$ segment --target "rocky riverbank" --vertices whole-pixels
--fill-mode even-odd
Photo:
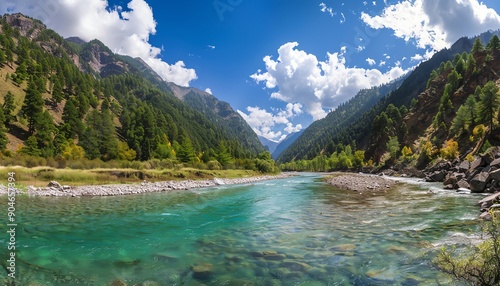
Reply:
[[[389,189],[398,183],[400,183],[397,180],[389,179],[384,176],[351,173],[347,174],[339,173],[334,173],[332,177],[327,179],[327,182],[331,185],[338,188],[348,190],[359,192],[376,191],[384,191]]]
[[[106,196],[127,195],[148,193],[157,192],[165,192],[179,190],[185,190],[223,185],[246,184],[261,181],[279,179],[295,176],[293,173],[282,173],[278,175],[269,175],[245,178],[227,179],[216,178],[212,180],[194,180],[176,181],[154,182],[149,182],[145,181],[139,184],[123,184],[101,185],[94,185],[74,187],[68,186],[64,186],[54,181],[50,182],[47,187],[42,188],[28,187],[27,191],[15,190],[19,194],[26,194],[30,196],[51,196],[55,197],[70,196],[74,197],[89,196]],[[7,188],[0,184],[0,195],[7,195]]]
[[[424,171],[426,175],[426,181],[431,182],[442,182],[445,189],[456,190],[465,192],[492,194],[479,202],[478,204],[481,208],[482,218],[491,218],[489,210],[496,211],[500,211],[500,147],[498,146],[490,149],[485,153],[475,157],[473,161],[461,160],[455,160],[451,162],[446,160],[442,160],[431,166]]]

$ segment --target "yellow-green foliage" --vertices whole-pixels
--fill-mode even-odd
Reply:
[[[486,127],[482,124],[480,124],[475,127],[474,126],[473,132],[473,136],[474,140],[477,140],[483,137],[485,133],[486,129]]]
[[[427,141],[422,145],[421,150],[421,156],[425,156],[426,158],[431,159],[438,153],[437,148],[429,141]]]
[[[465,159],[469,162],[473,162],[475,159],[474,155],[471,153],[467,154],[467,155]]]
[[[410,147],[406,146],[404,146],[401,152],[403,157],[410,157],[414,154],[413,153]]]
[[[123,160],[131,161],[135,159],[136,159],[136,151],[128,147],[128,144],[124,142],[120,141],[118,144],[118,159]]]
[[[453,139],[447,140],[444,144],[443,148],[440,149],[440,156],[445,159],[454,159],[458,157],[459,155],[458,146],[458,142],[457,142]]]
[[[62,153],[62,157],[66,159],[67,160],[79,160],[84,158],[85,154],[85,153],[84,149],[80,146],[76,145],[73,141],[68,142],[70,143],[65,144],[65,146]]]
[[[487,235],[487,239],[480,243],[465,250],[458,251],[456,248],[450,249],[443,248],[434,262],[435,262],[438,268],[452,276],[456,280],[472,285],[500,285],[500,218],[494,216],[494,220],[483,228]]]

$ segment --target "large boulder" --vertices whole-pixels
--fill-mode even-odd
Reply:
[[[489,149],[483,154],[481,154],[481,157],[488,165],[494,161],[495,159],[500,158],[500,146],[496,146]]]
[[[470,182],[470,188],[472,192],[476,193],[480,193],[484,192],[488,182],[489,173],[481,172],[473,178]]]
[[[483,157],[480,157],[476,159],[470,164],[469,173],[473,173],[475,171],[481,169],[487,165],[488,165],[486,161]]]
[[[58,190],[63,190],[63,186],[59,183],[56,181],[50,181],[48,185],[49,188],[54,188]]]
[[[427,176],[426,180],[429,182],[443,182],[447,173],[445,170],[440,170],[442,171],[435,171]]]
[[[478,205],[482,205],[484,203],[488,203],[490,206],[500,201],[500,192],[493,194],[484,198],[478,202]]]
[[[489,180],[493,180],[500,181],[500,169],[493,171],[489,173]]]
[[[500,167],[500,158],[498,158],[494,160],[490,163],[490,166],[496,169],[499,169]]]
[[[460,180],[457,184],[457,186],[460,190],[460,188],[469,189],[470,189],[470,184],[464,179]]]
[[[469,161],[463,161],[463,163],[462,161],[458,167],[459,172],[465,173],[466,172],[470,169],[470,165],[471,165]]]

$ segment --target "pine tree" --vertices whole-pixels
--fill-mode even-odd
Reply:
[[[178,153],[177,154],[178,159],[183,163],[190,163],[194,162],[196,158],[193,146],[191,141],[188,136],[184,136]]]
[[[476,53],[484,51],[484,47],[480,39],[478,38],[476,38],[476,40],[474,42],[471,53],[473,54],[477,54]]]
[[[53,157],[54,153],[54,143],[55,134],[57,130],[53,122],[52,116],[50,114],[46,109],[44,112],[39,113],[35,120],[35,128],[36,132],[35,135],[38,145],[38,147],[41,151],[41,155],[44,157]]]
[[[4,112],[3,108],[0,107],[0,151],[5,149],[6,148],[8,143],[8,139],[6,135],[7,130],[5,127],[5,121]]]
[[[30,80],[27,88],[25,97],[21,111],[23,115],[28,121],[28,128],[30,133],[33,134],[35,130],[35,120],[38,115],[43,112],[43,103],[44,105],[43,99],[36,86],[33,80]]]
[[[5,65],[6,61],[6,56],[4,51],[0,49],[0,67],[3,67]]]
[[[13,113],[15,109],[14,95],[9,91],[8,91],[4,99],[3,109],[4,113],[5,121],[5,125],[9,125],[13,122],[15,121],[15,117]]]
[[[99,138],[100,136],[98,128],[100,124],[100,117],[98,111],[94,110],[87,115],[86,122],[86,126],[78,143],[84,148],[86,156],[90,159],[95,159],[101,157],[100,146],[100,142]]]
[[[56,106],[63,100],[64,96],[63,92],[63,88],[60,82],[57,77],[54,77],[52,92],[52,103],[55,107]]]
[[[62,118],[64,122],[62,129],[66,135],[67,138],[74,138],[82,132],[84,128],[82,121],[79,117],[79,113],[77,107],[76,108],[77,103],[75,98],[71,96],[71,98],[67,100],[63,111]]]
[[[109,110],[105,110],[100,113],[101,119],[101,125],[99,126],[100,136],[99,141],[100,139],[100,151],[103,159],[106,160],[116,159],[118,156],[118,144],[119,142],[116,135],[115,127],[113,123],[113,118]]]
[[[482,123],[488,124],[490,134],[494,128],[494,120],[496,119],[495,114],[499,110],[500,104],[500,98],[499,89],[493,81],[490,81],[481,89],[480,100],[478,104],[478,115]]]
[[[494,35],[491,39],[489,43],[487,45],[487,49],[492,51],[499,50],[500,48],[500,38],[496,35]]]
[[[218,150],[216,158],[217,160],[223,167],[231,163],[233,158],[232,158],[230,153],[228,152],[227,148],[223,142],[220,142],[218,148]]]
[[[32,156],[38,157],[42,155],[42,153],[40,149],[38,147],[38,143],[36,137],[33,135],[32,135],[25,141],[25,145],[22,147],[21,152],[21,153],[26,154]]]

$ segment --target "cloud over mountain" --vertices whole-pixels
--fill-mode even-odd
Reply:
[[[346,61],[344,57],[345,48],[333,54],[327,53],[327,61],[319,61],[315,55],[297,49],[298,42],[290,42],[281,46],[278,50],[279,57],[274,61],[271,56],[264,57],[265,71],[260,70],[250,76],[258,83],[264,83],[266,88],[274,90],[270,97],[289,103],[299,103],[305,107],[306,112],[312,116],[315,121],[327,116],[327,111],[337,106],[355,95],[359,90],[382,84],[398,78],[407,72],[397,65],[383,73],[377,69],[351,68],[346,66]]]
[[[30,0],[17,1],[11,0],[0,1],[0,13],[9,13],[20,12],[41,20],[49,27],[65,37],[77,36],[87,41],[97,38],[115,52],[133,57],[140,57],[147,63],[165,80],[183,86],[188,86],[191,81],[197,78],[195,70],[186,68],[184,61],[179,61],[174,64],[169,64],[161,59],[161,49],[149,43],[149,37],[156,33],[156,22],[154,18],[152,8],[143,0],[132,0],[128,2],[126,11],[121,7],[109,7],[108,2],[104,0],[75,1],[69,0],[50,0],[46,1]]]
[[[461,37],[466,36],[475,36],[489,29],[498,29],[500,26],[500,17],[496,11],[475,0],[442,0],[438,1],[432,0],[407,0],[396,4],[387,6],[383,11],[381,15],[371,16],[363,12],[361,14],[361,19],[369,26],[376,29],[387,28],[393,30],[396,37],[402,38],[406,41],[414,40],[418,47],[439,50],[449,46]]]
[[[285,109],[274,109],[274,114],[258,107],[247,107],[248,114],[242,111],[238,110],[237,111],[247,122],[252,128],[256,134],[270,140],[277,142],[285,138],[287,134],[284,134],[280,131],[273,131],[273,127],[280,125],[287,126],[282,129],[289,134],[302,130],[302,124],[293,125],[290,121],[290,119],[303,113],[301,104],[294,104],[288,103]]]

